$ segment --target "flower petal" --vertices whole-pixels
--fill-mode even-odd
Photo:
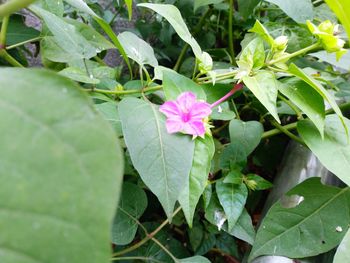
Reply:
[[[209,104],[205,102],[197,102],[192,106],[191,113],[191,119],[202,119],[208,117],[211,113],[212,112],[211,108]]]
[[[185,124],[183,128],[184,133],[202,137],[205,133],[205,127],[203,122],[201,121],[192,121],[185,123]]]
[[[169,119],[167,119],[166,124],[167,132],[170,133],[174,133],[182,131],[184,127],[184,123],[179,120]]]
[[[194,93],[190,92],[182,92],[178,97],[176,101],[180,108],[182,112],[189,112],[194,104],[196,103],[196,96]]]
[[[177,101],[168,101],[166,102],[160,106],[159,111],[163,113],[169,118],[173,118],[175,117],[180,118],[181,114],[181,110],[179,109],[179,105],[175,102]]]

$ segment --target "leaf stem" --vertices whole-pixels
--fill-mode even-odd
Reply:
[[[231,60],[231,64],[235,64],[235,55],[234,50],[233,33],[233,24],[234,2],[233,0],[229,0],[229,9],[228,26],[228,44],[229,52]]]
[[[307,147],[307,146],[303,140],[299,137],[289,131],[289,129],[287,129],[276,121],[274,120],[271,121],[272,125],[273,125],[283,133],[292,139],[298,142],[304,146]]]
[[[5,49],[1,49],[0,52],[0,57],[7,61],[10,64],[15,67],[20,67],[24,68],[24,66],[9,54]]]
[[[2,21],[0,35],[0,49],[4,49],[6,46],[6,40],[7,30],[9,22],[9,20],[10,16],[5,16]]]
[[[32,39],[31,39],[21,42],[6,47],[6,50],[10,50],[16,48],[25,44],[37,41],[42,39],[44,37],[37,37]]]
[[[25,7],[26,7],[35,1],[35,0],[11,0],[1,5],[0,6],[0,17],[4,17],[9,15]]]
[[[156,234],[170,222],[169,219],[166,219],[158,228],[149,234],[146,234],[146,237],[141,240],[133,245],[125,249],[120,251],[113,254],[113,257],[117,257],[119,256],[133,251],[140,247],[147,242],[152,239],[153,239]],[[174,211],[173,216],[173,217],[179,212],[181,211],[181,207],[179,207]]]
[[[300,111],[296,105],[289,100],[287,99],[283,96],[279,94],[278,93],[278,98],[280,99],[284,102],[296,113],[297,117],[298,120],[302,120],[303,118],[302,112]]]
[[[291,58],[301,55],[310,51],[316,49],[320,47],[320,43],[318,42],[317,42],[312,45],[297,51],[293,53],[282,56],[268,62],[265,64],[268,66],[278,63],[283,61],[288,60]]]
[[[142,89],[124,90],[110,90],[98,89],[94,89],[86,90],[90,92],[95,92],[105,94],[121,95],[132,94],[136,94],[145,92],[154,91],[162,89],[162,85],[156,85],[158,86],[149,87]]]

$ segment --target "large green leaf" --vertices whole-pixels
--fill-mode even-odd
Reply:
[[[289,72],[291,73],[302,80],[308,84],[318,92],[329,104],[333,109],[335,112],[339,117],[341,121],[342,122],[347,134],[348,134],[349,130],[346,126],[345,124],[345,120],[342,113],[337,104],[333,96],[330,94],[328,92],[319,82],[312,77],[310,76],[301,69],[296,66],[296,65],[292,63],[289,67]]]
[[[256,121],[252,121],[244,122],[240,120],[232,120],[229,125],[229,128],[231,144],[233,143],[242,145],[245,151],[246,157],[257,147],[260,142],[264,129],[261,123]]]
[[[227,218],[228,224],[228,231],[231,232],[243,211],[246,201],[248,194],[248,190],[244,183],[238,185],[227,183],[221,181],[216,183],[216,189],[219,200],[225,212]]]
[[[276,5],[280,8],[290,17],[295,21],[298,23],[304,24],[307,20],[313,20],[314,14],[312,1],[310,0],[264,0],[271,3],[272,3]]]
[[[133,59],[136,62],[142,67],[143,65],[148,64],[154,67],[158,66],[158,62],[155,56],[153,48],[146,42],[133,33],[131,32],[126,31],[118,35],[118,38],[129,58]]]
[[[350,37],[350,19],[348,14],[350,13],[350,3],[349,1],[339,0],[325,0],[325,1],[336,15],[343,25],[349,37]]]
[[[208,53],[203,52],[197,41],[193,37],[188,29],[186,24],[184,21],[178,8],[173,5],[167,4],[142,3],[137,5],[139,6],[149,8],[165,18],[172,26],[181,39],[191,46],[196,58],[202,63],[204,67],[208,68],[209,71],[212,66],[212,60]]]
[[[325,167],[332,172],[344,182],[348,185],[350,185],[350,150],[349,137],[345,133],[344,128],[336,115],[327,115],[325,123],[324,139],[321,137],[316,128],[311,121],[306,120],[298,122],[298,131],[301,136],[307,145],[318,158]],[[345,119],[346,126],[350,129],[350,120]]]
[[[319,178],[311,178],[289,191],[285,197],[271,207],[260,226],[249,259],[251,260],[261,255],[277,255],[286,256],[292,258],[300,258],[312,256],[328,251],[339,244],[346,232],[350,219],[349,204],[350,206],[350,193],[349,188],[343,189],[322,185]],[[345,231],[336,231],[341,228]],[[286,204],[290,202],[288,206]]]
[[[211,161],[215,151],[215,147],[214,142],[212,137],[207,135],[204,139],[198,137],[195,141],[195,144],[192,167],[190,172],[189,181],[182,192],[179,197],[179,201],[185,216],[188,223],[191,227],[196,206],[207,184],[209,174],[210,170]]]
[[[123,184],[122,193],[116,216],[115,215],[114,221],[112,227],[112,243],[119,245],[125,245],[130,243],[134,239],[136,232],[138,228],[137,220],[141,217],[145,210],[147,206],[147,198],[146,194],[143,189],[136,185],[127,182]]]
[[[252,92],[255,96],[265,107],[274,118],[280,123],[279,117],[277,111],[276,104],[278,89],[278,83],[275,76],[272,72],[260,70],[255,75],[251,76],[247,76],[242,79],[244,83]]]
[[[206,95],[202,87],[197,84],[190,79],[174,71],[172,71],[164,70],[162,74],[163,74],[163,89],[167,100],[174,100],[183,92],[190,91],[196,94],[198,100],[206,100]]]
[[[345,236],[337,249],[336,254],[335,254],[333,263],[339,263],[350,262],[350,230],[348,230]],[[339,228],[338,231],[343,231],[343,230]]]
[[[317,93],[312,87],[305,82],[296,78],[290,78],[282,83],[279,87],[279,91],[289,99],[293,103],[303,111],[312,121],[316,126],[322,136],[323,136],[324,126],[325,111],[324,102],[322,96]]]
[[[149,102],[130,97],[123,100],[119,105],[119,114],[121,119],[124,136],[134,166],[139,173],[143,181],[158,198],[164,209],[168,217],[171,218],[175,203],[188,182],[191,168],[194,150],[194,143],[189,136],[178,134],[171,134],[167,133],[165,123],[165,116],[159,112],[159,107]]]
[[[55,263],[68,262],[75,263],[92,262],[97,263],[110,262],[110,228],[121,186],[123,160],[120,147],[115,135],[110,126],[94,109],[91,101],[87,96],[76,84],[54,73],[42,70],[10,69],[0,69],[0,76],[0,126],[1,132],[0,147],[0,258],[3,263],[17,263],[50,262]]]
[[[51,1],[53,0],[42,0],[38,2],[41,2],[42,8],[43,8],[48,11],[58,16],[62,17],[64,13],[64,8],[63,1],[61,0]]]

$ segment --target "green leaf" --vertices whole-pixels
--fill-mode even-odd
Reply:
[[[61,0],[54,0],[56,1],[48,0],[42,0],[38,2],[41,2],[43,8],[51,13],[52,13],[60,17],[62,17],[64,13],[64,8],[63,1]]]
[[[275,42],[273,38],[269,33],[267,29],[261,24],[259,20],[256,20],[255,24],[254,24],[253,28],[250,29],[249,32],[253,32],[258,34],[259,35],[272,47],[274,46]]]
[[[195,13],[197,9],[201,7],[213,4],[218,4],[223,2],[225,0],[194,0],[194,11]]]
[[[254,11],[255,7],[259,4],[261,0],[238,0],[238,10],[240,14],[241,14],[244,19],[247,19],[250,15],[254,15]]]
[[[312,178],[305,181],[288,192],[285,197],[271,207],[264,219],[258,231],[254,245],[249,257],[249,261],[261,255],[278,255],[293,258],[302,258],[317,255],[327,251],[339,244],[346,232],[338,232],[339,227],[347,231],[350,218],[349,208],[350,196],[349,188],[343,189],[322,185],[319,178]]]
[[[125,0],[125,2],[127,6],[129,18],[130,21],[132,17],[132,14],[133,8],[132,10],[133,1],[131,0]]]
[[[261,38],[257,37],[252,40],[243,50],[240,56],[239,62],[238,64],[242,63],[242,62],[250,66],[250,68],[258,69],[264,66],[265,60],[265,54],[263,42]]]
[[[81,88],[69,80],[49,71],[12,68],[2,69],[0,71],[0,116],[1,120],[0,155],[0,201],[1,261],[26,263],[39,262],[50,262],[55,263],[64,262],[79,263],[88,262],[105,263],[110,262],[110,228],[118,198],[122,181],[123,159],[121,150],[117,139],[109,124],[94,110],[92,102]]]
[[[187,27],[183,19],[179,10],[174,5],[166,4],[141,3],[137,6],[149,8],[165,18],[172,26],[181,39],[190,45],[196,58],[206,67],[210,70],[212,66],[212,60],[208,53],[202,51],[197,41],[193,37]]]
[[[229,126],[230,137],[231,143],[235,143],[240,144],[244,147],[246,157],[257,147],[260,142],[264,129],[261,123],[256,121],[252,121],[244,122],[240,120],[231,120]]]
[[[350,69],[350,54],[349,49],[347,49],[347,53],[342,56],[338,61],[335,53],[329,53],[326,51],[324,51],[324,50],[313,53],[307,54],[309,55],[318,58],[320,61],[329,63],[337,68],[342,69],[346,71],[349,71]]]
[[[212,113],[210,116],[211,119],[217,120],[221,120],[228,121],[233,119],[237,116],[236,115],[234,111],[230,110],[228,102],[223,102],[225,103],[221,103],[219,107],[216,107],[212,109]]]
[[[96,84],[100,83],[100,80],[93,77],[93,75],[89,76],[88,77],[87,72],[79,68],[73,67],[68,67],[59,72],[60,76],[61,75],[76,81],[78,82],[92,84]]]
[[[334,257],[333,263],[339,263],[350,262],[350,230],[348,230],[345,236],[337,249],[336,253]],[[338,231],[340,230],[339,228]],[[343,229],[342,231],[344,231]]]
[[[206,209],[205,213],[205,217],[209,222],[218,227],[219,230],[223,229],[223,230],[236,237],[250,244],[253,244],[255,236],[255,231],[250,217],[246,209],[243,209],[242,213],[234,227],[232,231],[228,232],[228,228],[226,220],[227,220],[225,213],[219,202],[218,198],[215,196],[213,196],[210,201],[209,205]]]
[[[296,78],[289,78],[280,85],[279,86],[279,91],[304,112],[312,121],[316,126],[323,137],[324,126],[325,112],[324,102],[322,96],[317,93],[312,87],[305,82]]]
[[[146,64],[148,64],[154,67],[158,66],[158,62],[155,56],[153,48],[146,42],[133,33],[131,32],[126,31],[118,35],[118,39],[121,44],[125,49],[125,51],[129,58],[133,59],[136,62],[142,67]]]
[[[90,44],[88,40],[83,37],[76,29],[75,27],[67,22],[61,18],[45,10],[35,6],[30,7],[35,13],[39,14],[53,35],[54,40],[56,44],[68,54],[74,54],[74,57],[79,57],[79,59],[88,59],[97,55],[97,51],[95,47]]]
[[[242,79],[244,83],[251,91],[260,102],[278,122],[280,122],[279,117],[277,111],[276,104],[278,89],[278,83],[275,76],[272,72],[260,70],[255,75],[251,76],[247,76]]]
[[[244,208],[248,194],[247,187],[243,183],[239,185],[232,184],[228,184],[221,181],[216,183],[216,189],[219,200],[225,212],[228,222],[228,231],[231,232],[241,214]]]
[[[163,70],[163,89],[167,100],[175,100],[182,93],[186,91],[190,91],[197,95],[197,100],[206,100],[206,95],[203,89],[197,84],[190,79],[174,71]]]
[[[122,136],[122,131],[121,122],[119,116],[117,105],[116,106],[115,102],[104,102],[106,103],[95,104],[95,108],[104,116],[105,120],[107,120],[111,125],[114,129],[116,133],[118,136]]]
[[[253,190],[265,190],[270,188],[273,187],[273,184],[270,182],[266,180],[260,176],[255,174],[248,174],[246,177],[246,181],[253,181]]]
[[[327,115],[325,123],[324,139],[320,136],[315,127],[310,121],[306,120],[298,122],[298,131],[301,136],[307,145],[318,158],[325,167],[332,172],[344,182],[348,185],[350,185],[350,150],[349,137],[345,133],[343,126],[339,119],[334,115]],[[350,121],[345,118],[345,123],[348,129],[350,129]]]
[[[122,193],[116,215],[113,222],[112,229],[112,243],[119,245],[125,245],[130,243],[134,238],[138,228],[137,220],[141,217],[145,210],[147,206],[147,198],[146,194],[143,189],[136,185],[127,182],[123,184]]]
[[[350,20],[348,15],[350,12],[350,3],[349,1],[337,0],[325,0],[325,1],[336,15],[343,25],[346,31],[348,36],[350,37]]]
[[[184,259],[180,259],[179,262],[184,263],[210,263],[210,262],[207,258],[200,256],[196,256],[192,257]]]
[[[220,156],[219,162],[221,170],[222,169],[230,170],[234,166],[238,166],[242,168],[245,166],[247,161],[246,150],[244,146],[237,142],[232,142],[224,148]]]
[[[266,0],[266,1],[276,5],[284,12],[296,22],[298,23],[305,24],[306,20],[313,20],[314,14],[312,1],[310,0],[296,0],[298,1],[292,0]]]
[[[101,27],[104,30],[111,40],[122,56],[128,67],[130,74],[131,78],[132,76],[132,70],[130,62],[125,51],[123,47],[120,43],[116,35],[111,27],[106,21],[101,18],[82,0],[65,0],[67,3],[81,11],[86,13],[92,16],[93,18]]]
[[[178,134],[171,134],[167,133],[165,123],[165,116],[159,112],[159,106],[138,99],[129,97],[124,99],[119,105],[119,114],[122,122],[122,126],[125,140],[134,166],[139,173],[143,181],[158,198],[164,209],[169,219],[171,219],[175,203],[188,182],[191,168],[194,151],[194,143],[189,136]]]
[[[11,45],[17,44],[23,42],[33,39],[34,39],[40,36],[40,32],[35,29],[31,27],[27,27],[24,22],[22,16],[14,15],[13,16],[12,14],[10,24],[9,22],[7,31],[6,40],[6,45],[10,46]]]
[[[340,119],[345,129],[347,136],[349,132],[349,130],[345,123],[345,119],[335,100],[333,96],[329,94],[325,88],[316,80],[312,77],[305,73],[302,69],[298,68],[295,64],[292,63],[289,67],[289,72],[291,73],[305,82],[315,89],[329,104],[333,109]]]
[[[195,210],[200,197],[203,193],[208,181],[208,177],[210,170],[211,161],[213,157],[215,151],[215,147],[213,139],[211,136],[206,135],[204,139],[200,138],[196,138],[195,143],[194,152],[191,171],[190,172],[189,181],[181,193],[179,197],[179,202],[181,206],[187,221],[190,227],[192,227],[192,223]]]

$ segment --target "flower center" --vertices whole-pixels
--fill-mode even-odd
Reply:
[[[190,112],[182,112],[181,118],[183,122],[187,122],[191,119],[191,115]]]

